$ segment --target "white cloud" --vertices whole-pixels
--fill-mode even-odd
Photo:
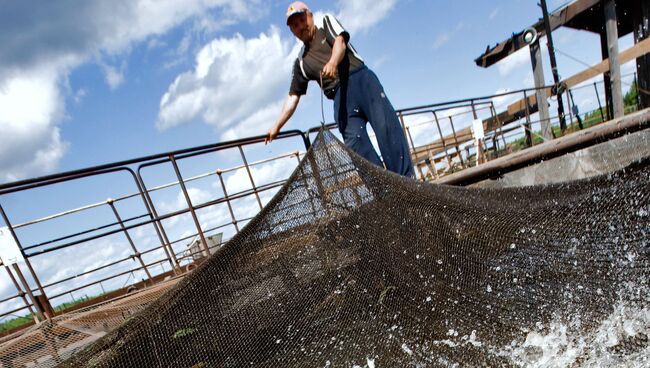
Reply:
[[[0,82],[0,130],[3,143],[0,147],[0,181],[13,181],[28,176],[52,171],[66,152],[68,144],[61,140],[59,127],[53,121],[62,117],[64,108],[63,99],[58,88],[58,71],[53,68],[44,68],[24,75],[15,75]]]
[[[520,68],[525,65],[530,65],[530,52],[528,46],[522,48],[513,54],[509,55],[507,58],[503,59],[496,64],[498,69],[499,74],[502,76],[506,76],[515,70]]]
[[[489,19],[492,20],[497,16],[499,12],[499,8],[495,8],[489,15]]]
[[[287,91],[293,61],[301,45],[292,37],[288,39],[281,39],[279,29],[273,26],[268,31],[253,38],[244,38],[240,33],[230,38],[217,38],[205,45],[197,54],[194,68],[178,75],[161,99],[159,112],[156,126],[161,130],[198,120],[214,126],[221,139],[232,139],[246,136],[264,134],[277,118]],[[397,2],[396,0],[382,0],[372,2],[368,0],[338,2],[340,10],[337,16],[351,33],[362,32],[368,29],[387,16]],[[315,23],[322,19],[323,11],[315,11]]]
[[[195,68],[178,76],[161,99],[160,108],[157,124],[158,129],[166,129],[200,118],[205,122],[218,128],[221,137],[233,137],[242,132],[262,134],[266,131],[279,111],[278,98],[285,95],[291,67],[299,46],[286,40],[282,40],[276,27],[272,27],[267,33],[262,33],[256,38],[247,39],[238,34],[231,38],[217,38],[206,45],[197,53]]]
[[[459,22],[454,29],[440,33],[436,38],[433,44],[433,49],[437,49],[448,43],[451,38],[457,33],[461,31],[464,27],[464,22]]]
[[[503,109],[507,108],[508,105],[522,98],[523,98],[523,94],[517,93],[519,94],[507,94],[493,98],[492,100],[497,111],[501,111]],[[497,90],[494,94],[500,94],[510,92],[510,88],[502,88]]]
[[[450,37],[449,33],[445,32],[444,32],[440,34],[439,34],[435,40],[433,44],[433,48],[436,49],[440,48],[442,46],[447,43],[450,39]]]
[[[250,168],[252,177],[256,184],[258,186],[288,178],[295,168],[297,163],[294,158],[286,158],[255,166]],[[251,182],[247,172],[245,169],[239,169],[232,175],[228,176],[225,183],[228,193],[232,195],[239,192],[252,188]]]
[[[55,170],[67,147],[60,134],[60,125],[65,116],[65,99],[80,101],[84,94],[76,95],[69,91],[68,78],[71,71],[89,61],[97,62],[104,74],[108,86],[113,89],[125,82],[126,65],[118,60],[115,65],[106,65],[102,55],[115,59],[129,52],[135,43],[150,41],[149,47],[157,47],[159,42],[151,41],[152,37],[160,36],[191,18],[200,26],[202,18],[217,21],[209,9],[220,8],[220,16],[230,23],[246,19],[259,12],[259,1],[229,0],[190,0],[181,2],[173,0],[156,1],[142,0],[117,0],[109,2],[82,2],[72,5],[68,2],[39,2],[26,0],[4,3],[0,21],[0,89],[0,131],[3,141],[0,151],[0,181],[10,181]]]
[[[343,26],[352,34],[359,32],[364,32],[385,18],[394,7],[398,0],[347,0],[338,2],[340,11],[337,16],[340,20]]]
[[[115,67],[100,61],[99,64],[104,74],[106,81],[109,86],[111,90],[115,90],[117,88],[123,83],[124,79],[124,74],[126,67],[126,63],[124,62],[120,65],[119,69]]]

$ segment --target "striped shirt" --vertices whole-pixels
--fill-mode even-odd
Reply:
[[[317,81],[320,85],[320,75],[324,65],[331,59],[333,45],[337,36],[343,36],[347,46],[345,55],[338,67],[338,78],[323,78],[323,88],[327,97],[333,99],[341,78],[346,78],[352,72],[364,65],[363,60],[349,42],[350,36],[348,32],[344,29],[336,18],[330,14],[326,14],[323,19],[323,25],[317,29],[311,42],[304,45],[297,58],[294,63],[291,84],[289,94],[294,95],[306,95],[308,83],[311,80]]]

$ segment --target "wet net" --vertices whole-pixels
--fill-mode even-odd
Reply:
[[[62,364],[66,367],[415,367],[444,366],[580,366],[631,363],[642,365],[649,359],[650,297],[648,293],[650,226],[650,161],[645,160],[608,175],[557,185],[501,189],[474,189],[433,185],[399,177],[369,164],[351,152],[329,133],[321,133],[288,182],[256,218],[214,256],[138,315]]]

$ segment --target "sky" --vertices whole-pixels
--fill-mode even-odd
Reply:
[[[76,169],[183,148],[264,134],[274,124],[289,89],[291,66],[301,46],[285,26],[286,1],[236,0],[118,0],[72,1],[0,0],[0,165],[0,183]],[[497,93],[534,86],[527,48],[487,69],[477,67],[473,60],[487,48],[536,22],[542,13],[535,0],[416,0],[343,0],[307,2],[318,17],[325,13],[333,13],[350,33],[352,43],[381,80],[394,107],[402,108]],[[92,178],[60,187],[1,197],[1,203],[15,224],[132,192],[128,177]],[[40,279],[52,282],[131,253],[118,235],[35,259]],[[562,28],[553,33],[561,77],[566,77],[600,61],[600,45],[597,35]],[[18,232],[22,244],[32,244],[66,234],[67,229],[99,226],[112,216],[102,207],[80,216]],[[305,130],[321,122],[320,97],[317,85],[312,83],[285,129]],[[253,169],[259,183],[287,177],[297,162],[293,157]],[[253,160],[302,149],[298,143],[277,141],[268,146],[251,147],[248,152]],[[154,194],[162,213],[181,208],[184,200],[177,188]],[[205,181],[190,187],[192,199],[201,202],[221,193],[217,183]],[[247,173],[239,169],[226,176],[228,192],[246,189]],[[182,164],[185,176],[201,174],[213,159],[198,159]],[[176,237],[190,234],[192,222],[186,217],[167,224]],[[169,173],[152,167],[145,176],[153,186],[174,180]],[[228,215],[224,207],[202,213],[202,224],[218,224]],[[141,248],[156,243],[150,228],[139,228],[133,234]],[[255,199],[250,197],[237,206],[241,217],[250,217],[260,209]],[[238,152],[215,155],[220,169],[239,165]],[[575,100],[583,112],[596,106],[594,94],[577,92]],[[6,275],[0,275],[0,299],[15,292]],[[122,205],[123,217],[141,214],[141,202]],[[548,85],[553,82],[544,47],[545,78]],[[428,141],[426,129],[414,130],[418,143]],[[633,44],[629,35],[618,42],[621,51]],[[548,0],[551,11],[567,3],[563,0]],[[332,121],[332,104],[325,102],[326,121]],[[634,64],[623,64],[623,75],[633,72]],[[500,107],[514,100],[508,97],[497,100]],[[273,191],[263,194],[263,204],[272,197]]]

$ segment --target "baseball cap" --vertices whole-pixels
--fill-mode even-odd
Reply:
[[[287,24],[288,26],[290,17],[296,14],[304,13],[310,11],[307,5],[304,3],[300,1],[295,1],[289,5],[286,16]]]

